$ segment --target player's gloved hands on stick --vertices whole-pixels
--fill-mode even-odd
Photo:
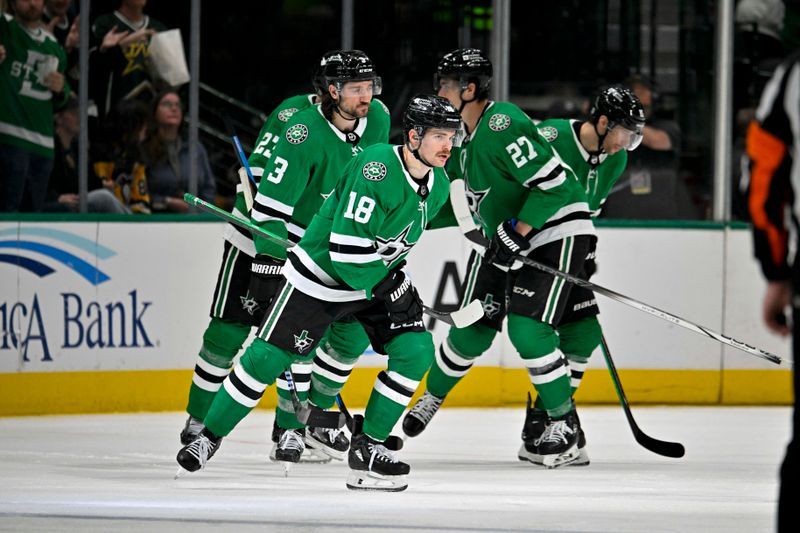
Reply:
[[[281,273],[284,261],[272,257],[264,254],[259,254],[252,260],[251,267],[251,275],[248,289],[251,296],[260,304],[268,304],[277,292],[278,286],[283,278]]]
[[[530,244],[527,239],[515,231],[510,222],[504,220],[498,227],[491,240],[489,247],[484,255],[484,261],[491,263],[505,271],[512,266],[516,255],[530,247]]]
[[[384,301],[390,319],[393,324],[409,324],[422,321],[423,308],[422,303],[417,291],[413,286],[410,280],[402,270],[395,268],[380,282],[373,288],[373,293],[376,298]]]

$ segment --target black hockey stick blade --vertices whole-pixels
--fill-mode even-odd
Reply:
[[[635,421],[621,383],[620,377],[614,364],[604,336],[601,337],[602,347],[602,351],[605,359],[620,402],[623,408],[626,417],[635,439],[641,446],[652,452],[666,457],[675,458],[679,458],[685,456],[685,448],[681,443],[660,440],[652,437],[643,432]]]
[[[351,415],[345,404],[341,394],[336,395],[336,401],[340,411],[344,414],[346,421],[346,425],[351,434],[354,434],[361,431],[361,427],[363,423],[363,415]],[[391,451],[398,451],[403,448],[404,441],[402,438],[391,434],[384,442],[384,446]],[[355,417],[359,417],[358,422]]]

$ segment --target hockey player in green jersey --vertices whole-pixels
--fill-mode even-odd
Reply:
[[[430,333],[425,330],[419,296],[404,268],[406,256],[421,236],[430,218],[446,203],[450,186],[444,167],[461,121],[458,112],[445,98],[421,95],[413,98],[404,113],[404,143],[401,147],[385,144],[374,145],[357,154],[341,172],[342,176],[299,242],[288,254],[283,281],[255,338],[214,399],[198,438],[180,451],[176,459],[185,470],[196,471],[215,453],[222,439],[256,405],[265,388],[295,361],[314,357],[314,348],[331,325],[354,320],[364,327],[376,352],[388,354],[388,369],[379,373],[361,425],[354,429],[348,460],[351,472],[346,485],[351,489],[404,490],[409,466],[398,459],[383,445],[432,361],[434,349]],[[331,402],[329,391],[312,387],[310,401],[318,406]]]
[[[271,178],[263,184],[256,210],[255,221],[285,235],[289,224],[292,242],[298,242],[301,232],[324,199],[322,193],[327,194],[333,187],[335,166],[344,164],[357,148],[388,140],[389,122],[388,109],[379,101],[372,99],[373,91],[368,95],[337,97],[345,108],[356,106],[361,117],[353,120],[341,120],[337,126],[323,118],[307,142],[278,141],[291,118],[304,109],[310,109],[313,122],[319,117],[319,106],[313,107],[314,101],[331,100],[322,95],[331,88],[335,90],[350,89],[353,84],[371,86],[380,83],[366,55],[357,51],[331,51],[323,56],[313,78],[317,95],[301,95],[287,99],[273,111],[263,127],[249,160],[253,176],[260,183],[265,170]],[[183,444],[191,442],[203,427],[202,422],[214,397],[228,373],[252,326],[260,324],[280,277],[278,270],[286,252],[273,249],[273,256],[265,255],[255,260],[257,253],[251,234],[230,224],[226,229],[224,251],[211,310],[211,320],[203,336],[203,343],[196,362],[187,409],[189,416],[180,437]],[[280,421],[286,427],[300,427],[288,400],[288,384],[279,380],[279,401],[272,439],[277,444],[281,432],[276,429]],[[293,367],[295,384],[302,399],[307,395],[311,376],[311,364],[304,364]],[[288,217],[272,217],[270,213],[273,190],[282,197],[277,203],[287,209],[302,201],[304,208]],[[243,188],[239,186],[233,213],[237,218],[249,219],[250,211],[246,204]],[[346,131],[355,123],[362,137],[352,145],[339,129]],[[287,200],[285,191],[302,191],[307,185],[317,193]],[[304,460],[329,460],[329,455],[305,453]],[[367,345],[365,334],[344,335]],[[269,166],[272,153],[280,147],[276,166]],[[327,161],[325,169],[315,165],[303,166],[311,161]],[[336,345],[341,337],[332,331],[331,343]],[[365,65],[371,68],[354,74],[354,69]],[[319,141],[320,133],[327,139],[323,149]],[[296,121],[295,130],[306,126]],[[357,74],[361,81],[349,80]],[[330,164],[336,158],[338,163]]]
[[[408,436],[416,436],[424,429],[449,392],[470,369],[475,359],[488,349],[507,315],[509,337],[528,370],[529,376],[550,419],[536,447],[546,466],[555,467],[575,461],[578,456],[577,437],[578,423],[573,406],[566,359],[560,349],[556,328],[571,300],[570,286],[561,280],[526,266],[515,267],[513,257],[521,254],[574,275],[582,274],[584,260],[594,245],[595,233],[585,192],[571,170],[563,165],[547,141],[526,114],[512,103],[491,101],[488,97],[493,67],[483,52],[476,49],[460,49],[444,55],[437,68],[434,87],[460,109],[468,135],[461,149],[461,165],[471,210],[491,244],[482,257],[475,252],[470,259],[464,301],[476,298],[484,303],[485,318],[466,328],[452,328],[437,353],[427,380],[427,390],[404,418],[403,429]]]
[[[642,131],[645,121],[644,109],[638,99],[630,90],[620,86],[610,86],[601,90],[594,98],[588,121],[549,119],[538,124],[538,130],[549,143],[564,165],[570,167],[585,190],[593,219],[598,216],[609,193],[627,164],[627,152],[636,148],[642,140]],[[593,292],[575,285],[571,290],[570,301],[558,324],[559,347],[568,361],[572,396],[579,387],[590,356],[601,343],[602,333],[597,317],[599,311]],[[538,397],[534,406],[528,406],[522,433],[523,442],[517,455],[521,459],[542,465],[542,456],[537,453],[535,442],[542,434],[548,422],[548,416],[541,401]],[[586,440],[581,428],[578,433],[580,457],[571,465],[589,465],[589,458],[585,446]],[[595,249],[591,248],[587,256],[582,277],[589,279],[595,272]]]

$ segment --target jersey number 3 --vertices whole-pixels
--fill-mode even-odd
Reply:
[[[375,206],[375,202],[373,199],[363,195],[358,201],[356,206],[357,192],[350,192],[347,208],[345,212],[344,217],[349,219],[353,219],[357,222],[362,223],[368,222]]]
[[[510,155],[513,162],[517,168],[520,168],[528,162],[536,157],[536,153],[532,144],[528,138],[524,136],[520,136],[513,142],[506,146],[506,150]],[[524,154],[522,147],[527,148],[527,154]]]

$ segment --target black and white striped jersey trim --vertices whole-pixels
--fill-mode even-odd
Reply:
[[[284,267],[283,274],[295,288],[308,295],[321,300],[335,302],[366,300],[366,293],[363,289],[357,290],[335,280],[313,261],[306,251],[299,246],[292,249],[288,254],[288,260]]]
[[[294,207],[269,197],[259,192],[254,199],[252,214],[252,219],[257,223],[261,223],[271,221],[279,221],[287,224],[291,219],[294,209]]]
[[[588,203],[584,202],[575,202],[561,208],[547,220],[540,230],[528,236],[531,247],[523,251],[522,255],[527,255],[533,250],[546,244],[560,240],[566,237],[578,235],[597,235],[592,221]]]
[[[330,233],[329,245],[330,257],[332,261],[340,263],[364,264],[378,261],[382,263],[382,258],[377,252],[377,248],[375,243],[372,239],[352,236],[335,233]]]
[[[544,165],[531,177],[522,184],[528,188],[538,188],[544,190],[548,190],[562,185],[566,180],[567,176],[558,159],[559,158],[553,157]]]

